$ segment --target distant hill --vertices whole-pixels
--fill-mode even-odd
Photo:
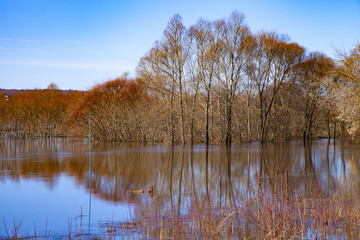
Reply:
[[[23,90],[13,89],[4,89],[0,88],[0,94],[8,95],[9,97],[14,94],[21,91]]]
[[[3,94],[9,96],[7,97],[11,97],[14,94],[21,91],[24,91],[24,89],[4,89],[0,88],[0,94]],[[59,90],[66,94],[70,93],[71,91],[75,91],[73,90]],[[35,90],[33,89],[25,89],[28,90]],[[82,92],[81,90],[80,92]]]

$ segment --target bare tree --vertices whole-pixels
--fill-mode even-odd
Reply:
[[[359,106],[360,102],[360,43],[356,43],[358,44],[353,49],[348,52],[344,51],[338,51],[338,64],[337,71],[338,79],[335,84],[336,88],[343,94],[339,94],[337,101],[337,109],[339,110],[339,114],[338,118],[342,123],[343,134],[346,132],[351,138],[355,139],[360,134],[359,121],[360,108],[355,106]],[[345,129],[345,124],[347,125]]]
[[[325,98],[326,94],[326,91],[333,73],[334,65],[333,60],[320,53],[315,52],[310,54],[306,60],[296,66],[297,78],[297,83],[301,92],[302,99],[299,103],[302,107],[304,115],[303,138],[304,142],[311,139],[314,116],[321,103],[321,98]]]
[[[171,142],[174,143],[175,139],[175,114],[174,110],[175,100],[179,98],[180,106],[181,141],[184,144],[186,140],[185,135],[185,112],[184,107],[185,72],[184,67],[188,57],[189,51],[189,47],[188,36],[185,28],[179,15],[176,15],[171,18],[163,34],[163,39],[155,44],[155,46],[146,57],[141,60],[138,70],[141,76],[146,78],[153,85],[158,88],[156,85],[159,84],[159,80],[164,80],[166,83],[160,83],[160,86],[165,86],[166,92],[169,93],[170,103],[170,134]]]
[[[196,76],[202,84],[205,94],[205,100],[204,104],[205,112],[205,143],[208,144],[210,143],[210,135],[209,131],[210,125],[210,110],[212,102],[212,98],[213,84],[217,67],[217,61],[219,57],[219,53],[223,47],[222,41],[219,40],[220,34],[219,29],[215,28],[215,23],[211,23],[205,20],[200,20],[198,23],[190,28],[190,35],[193,40],[193,50],[195,57],[194,61],[197,66]]]
[[[232,121],[234,101],[238,93],[240,83],[243,78],[246,56],[245,56],[247,45],[247,39],[250,35],[248,28],[245,24],[245,19],[244,15],[237,12],[235,12],[229,17],[228,21],[218,21],[217,27],[221,35],[221,40],[224,46],[219,55],[217,77],[221,86],[225,92],[225,107],[226,129],[225,143],[229,146],[232,142]]]
[[[248,66],[248,73],[254,82],[258,100],[257,108],[259,109],[260,119],[260,137],[262,143],[266,141],[269,124],[271,110],[279,90],[282,84],[288,76],[293,66],[301,61],[301,59],[304,49],[295,43],[287,43],[285,36],[280,36],[274,33],[261,33],[256,36],[256,43],[252,45],[253,49],[252,48],[251,62]]]

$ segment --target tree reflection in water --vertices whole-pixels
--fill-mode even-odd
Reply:
[[[346,189],[353,193],[360,190],[360,184],[358,176],[360,168],[358,160],[360,156],[358,146],[349,146],[343,143],[333,143],[323,140],[318,140],[304,146],[301,141],[295,142],[262,145],[257,143],[249,144],[233,144],[230,148],[220,145],[197,145],[171,146],[160,144],[92,144],[92,179],[93,197],[118,204],[134,204],[137,216],[152,211],[160,213],[168,210],[175,211],[179,214],[186,210],[190,201],[197,203],[204,200],[210,204],[236,206],[238,196],[254,197],[256,193],[256,188],[259,177],[266,180],[275,195],[281,186],[280,177],[286,174],[290,194],[309,193],[316,191],[323,195],[333,194],[340,189]],[[17,181],[21,179],[38,179],[48,184],[50,193],[51,188],[57,184],[57,179],[64,174],[73,178],[79,187],[88,189],[90,185],[88,172],[89,166],[86,141],[79,140],[75,141],[64,138],[36,139],[21,141],[0,140],[1,151],[0,172],[0,184]],[[152,199],[149,194],[136,194],[126,192],[130,190],[148,190],[154,185],[154,195]]]

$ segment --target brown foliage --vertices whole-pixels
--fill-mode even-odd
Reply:
[[[145,91],[145,87],[139,79],[131,80],[123,78],[119,78],[96,86],[87,92],[84,96],[74,108],[68,121],[67,126],[70,134],[83,136],[87,134],[89,127],[89,112],[91,112],[92,134],[95,140],[103,142],[126,141],[142,141],[146,140],[146,135],[143,123],[147,120],[144,116],[146,107],[150,101]]]
[[[350,53],[342,52],[338,53],[338,55],[340,59],[339,61],[340,65],[338,69],[338,73],[343,79],[348,81],[354,85],[356,86],[357,91],[359,91],[360,83],[360,43],[358,43],[356,47],[349,52]]]
[[[339,115],[337,118],[341,121],[343,125],[341,129],[347,135],[353,140],[358,140],[360,135],[360,110],[359,106],[360,98],[360,42],[349,52],[338,52],[338,66],[336,70],[338,78],[335,83],[335,85],[340,94],[338,94],[337,101],[337,107],[339,111]]]
[[[57,89],[55,84],[51,84],[48,89],[40,90],[26,90],[17,92],[14,94],[7,100],[2,99],[0,114],[2,129],[2,133],[12,137],[39,136],[52,136],[65,135],[64,126],[69,106],[81,93],[74,91],[69,93],[65,93]]]

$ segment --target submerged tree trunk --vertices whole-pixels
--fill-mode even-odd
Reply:
[[[195,90],[195,95],[193,100],[192,113],[190,127],[190,143],[193,144],[194,142],[194,127],[195,121],[196,107],[196,103],[198,92],[198,83]]]
[[[327,120],[327,124],[328,136],[328,140],[329,142],[331,138],[331,134],[330,121],[330,109],[329,111]]]
[[[231,145],[232,141],[232,131],[231,127],[232,123],[232,104],[230,101],[229,106],[227,106],[227,125],[226,136],[226,140],[225,142],[227,146]]]
[[[186,140],[185,135],[185,120],[184,111],[183,94],[183,89],[182,85],[181,72],[180,74],[179,86],[180,96],[180,109],[181,127],[181,143],[184,144],[185,144]]]
[[[251,140],[251,109],[250,96],[249,94],[247,101],[248,99],[247,104],[247,141],[250,142]]]
[[[210,142],[209,131],[209,118],[210,102],[210,95],[208,92],[207,96],[206,105],[206,120],[205,135],[206,135],[205,138],[206,139],[205,142],[207,146]]]
[[[175,125],[174,120],[175,122],[174,117],[174,94],[172,94],[170,98],[170,140],[172,145],[174,145],[175,141]]]

